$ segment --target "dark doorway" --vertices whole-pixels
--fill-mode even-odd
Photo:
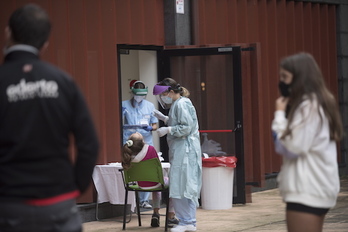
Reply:
[[[208,152],[210,156],[236,156],[238,160],[235,174],[233,203],[246,203],[245,192],[245,183],[242,122],[242,92],[241,69],[241,47],[206,47],[204,48],[194,48],[166,49],[158,52],[159,80],[170,76],[191,92],[190,98],[195,106],[197,111],[201,135],[202,150]],[[161,149],[164,153],[167,151],[165,139],[161,139]]]

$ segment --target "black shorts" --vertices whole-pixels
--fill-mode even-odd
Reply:
[[[318,208],[307,206],[302,204],[294,203],[287,203],[286,206],[286,210],[295,211],[304,212],[317,215],[320,216],[325,215],[329,210],[329,208]]]

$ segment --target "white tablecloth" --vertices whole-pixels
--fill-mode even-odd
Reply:
[[[125,191],[122,179],[122,175],[118,170],[122,168],[121,163],[111,163],[107,165],[96,165],[94,169],[93,176],[92,175],[95,186],[98,193],[98,200],[97,198],[98,203],[109,202],[112,204],[118,204],[123,205],[125,197]],[[131,210],[134,211],[136,205],[135,196],[134,192],[128,192],[128,204],[131,204]],[[162,162],[163,171],[166,176],[170,167],[170,163]]]

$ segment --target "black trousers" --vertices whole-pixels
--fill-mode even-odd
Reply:
[[[0,202],[0,232],[82,232],[82,222],[76,205],[75,200],[69,200],[52,205],[46,206],[34,206],[16,202]]]

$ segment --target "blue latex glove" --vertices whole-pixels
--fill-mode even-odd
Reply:
[[[148,125],[149,126],[144,126],[143,129],[147,131],[152,131],[153,130],[152,126]]]

